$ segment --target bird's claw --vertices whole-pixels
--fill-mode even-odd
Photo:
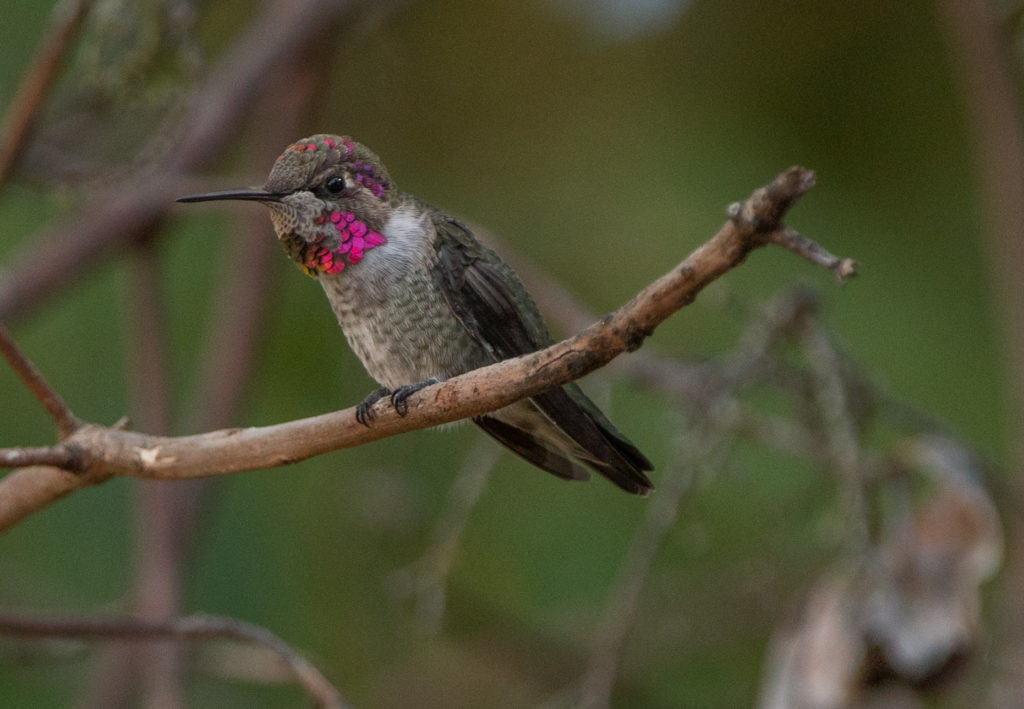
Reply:
[[[407,399],[413,394],[428,386],[438,383],[439,379],[435,377],[415,384],[402,386],[392,391],[390,396],[392,404],[399,416],[405,416],[408,411],[408,406]]]
[[[401,386],[393,390],[383,387],[371,392],[356,408],[355,416],[357,421],[368,428],[374,417],[372,407],[382,398],[389,396],[392,405],[399,416],[405,416],[408,411],[407,399],[413,394],[426,387],[439,382],[436,377],[425,381],[410,385]]]
[[[357,421],[368,428],[374,417],[372,407],[382,398],[392,393],[387,387],[382,387],[368,394],[361,403],[357,405],[355,415]]]

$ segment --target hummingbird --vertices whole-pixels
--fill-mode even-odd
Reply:
[[[399,414],[405,414],[407,397],[425,386],[501,360],[530,353],[554,344],[538,309],[513,270],[492,251],[481,244],[463,222],[397,187],[377,154],[346,136],[319,134],[294,142],[279,156],[262,188],[231,190],[182,197],[177,201],[246,200],[264,203],[284,251],[307,274],[320,282],[349,344],[369,374],[381,385],[356,407],[356,419],[368,427],[372,421],[371,406],[387,396]],[[645,495],[654,487],[644,472],[654,469],[651,463],[608,419],[574,382],[472,419],[482,430],[534,466],[567,480],[587,480],[592,469],[629,493]]]

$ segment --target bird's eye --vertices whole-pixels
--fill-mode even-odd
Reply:
[[[331,176],[325,180],[324,187],[327,191],[333,194],[339,194],[345,191],[346,187],[345,180],[339,176]]]

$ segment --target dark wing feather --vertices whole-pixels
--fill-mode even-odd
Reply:
[[[572,462],[569,458],[557,451],[543,445],[540,441],[523,430],[490,416],[483,416],[473,419],[477,425],[494,438],[527,461],[545,471],[567,480],[589,480],[590,476],[586,470]]]
[[[512,270],[491,251],[481,245],[464,225],[449,217],[438,215],[435,219],[439,285],[453,311],[474,339],[499,360],[526,354],[550,345],[552,340],[536,307]],[[532,401],[558,428],[587,453],[577,456],[582,462],[629,492],[644,494],[653,487],[643,471],[654,469],[649,460],[619,432],[574,383],[533,397]],[[486,431],[530,462],[555,475],[578,478],[578,466],[565,459],[556,464],[551,462],[559,453],[541,445],[514,427],[489,417],[477,423]]]

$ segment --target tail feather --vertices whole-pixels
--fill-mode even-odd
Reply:
[[[525,430],[490,416],[482,416],[472,420],[487,433],[524,459],[537,467],[561,478],[569,480],[590,480],[590,474],[564,454],[544,444],[542,440],[531,435]]]
[[[590,476],[575,460],[605,477],[622,489],[633,494],[646,495],[654,486],[643,472],[654,469],[652,463],[615,428],[593,403],[578,388],[571,392],[559,388],[503,410],[497,414],[476,418],[475,422],[494,438],[535,466],[564,479],[586,480]]]
[[[567,389],[560,388],[545,393],[532,400],[547,417],[586,452],[578,457],[582,462],[629,493],[645,495],[654,487],[644,472],[653,469],[653,465],[603,414],[577,387],[573,387],[572,396]]]

